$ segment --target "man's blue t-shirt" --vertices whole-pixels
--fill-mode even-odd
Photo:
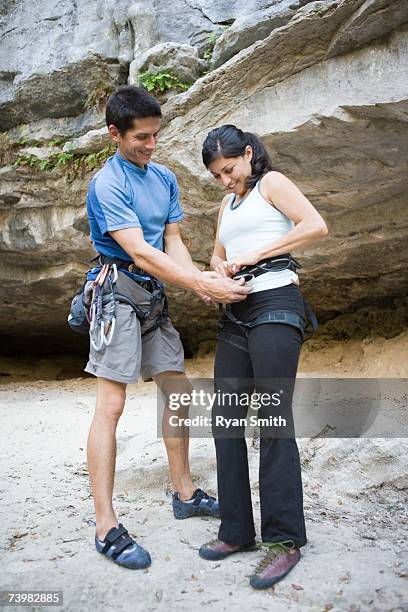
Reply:
[[[180,221],[184,215],[180,204],[177,182],[174,174],[164,166],[151,162],[143,169],[129,162],[117,152],[114,156],[109,158],[101,170],[95,175],[90,184],[87,196],[87,207],[91,236],[97,253],[131,262],[131,258],[108,233],[112,231],[133,227],[142,228],[145,240],[153,247],[163,251],[163,236],[166,224]]]

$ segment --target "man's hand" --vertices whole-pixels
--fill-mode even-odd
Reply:
[[[210,306],[216,304],[216,303],[212,298],[205,294],[197,291],[197,294],[204,303],[208,306]]]
[[[216,305],[217,305],[217,303],[213,298],[202,292],[198,291],[196,291],[197,294],[207,306]],[[214,279],[218,278],[222,278],[222,276],[215,272],[213,272],[209,274],[208,275],[206,271],[203,271],[203,274],[207,275],[208,278],[212,278]]]
[[[228,278],[220,278],[220,275],[216,272],[206,271],[208,272],[202,272],[200,282],[201,288],[199,293],[204,293],[214,301],[218,303],[232,303],[241,301],[245,299],[250,290],[250,289],[244,286],[244,279],[240,279],[236,281]]]

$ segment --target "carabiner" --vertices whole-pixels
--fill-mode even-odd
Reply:
[[[112,283],[116,283],[118,276],[117,266],[116,263],[113,263],[111,267],[112,270],[113,268],[114,275],[112,280],[111,278]]]
[[[110,322],[110,327],[107,337],[104,333],[103,339],[103,343],[107,346],[109,346],[112,340],[113,335],[115,327],[116,319],[116,317],[113,317],[111,323]]]
[[[99,352],[104,343],[104,323],[105,322],[101,321],[100,326],[100,336],[100,340],[98,344],[94,341],[90,329],[90,341],[95,351]]]

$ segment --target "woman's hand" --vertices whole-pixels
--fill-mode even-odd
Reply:
[[[252,266],[258,263],[260,259],[259,253],[257,251],[253,251],[243,255],[234,257],[226,262],[224,262],[227,275],[232,276],[241,270],[245,266]]]
[[[221,277],[225,278],[231,276],[227,271],[228,262],[226,261],[221,261],[214,267],[214,271],[218,273]]]

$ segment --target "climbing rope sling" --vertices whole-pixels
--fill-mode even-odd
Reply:
[[[160,326],[161,322],[168,318],[167,300],[164,291],[164,286],[159,280],[146,274],[143,270],[137,268],[128,262],[110,258],[103,256],[99,256],[100,266],[90,269],[86,276],[86,280],[79,293],[74,296],[68,318],[68,325],[76,332],[89,334],[91,344],[95,351],[99,351],[111,343],[115,329],[116,319],[117,303],[127,304],[133,309],[141,324],[141,332],[143,336],[152,332]]]

